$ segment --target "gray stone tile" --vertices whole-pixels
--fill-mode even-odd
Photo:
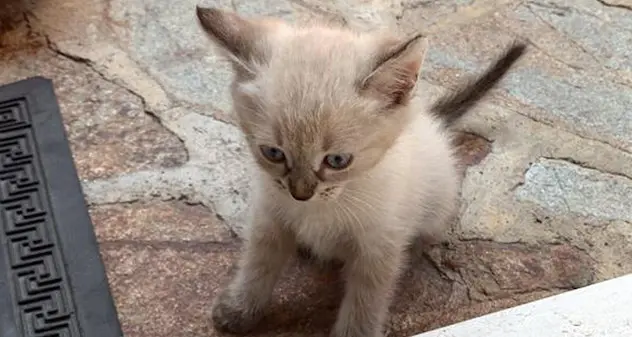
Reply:
[[[586,0],[556,0],[554,1],[532,1],[525,5],[541,20],[557,30],[582,47],[586,52],[603,61],[606,68],[632,70],[632,11],[622,8],[606,7],[598,1]]]
[[[585,217],[609,220],[619,220],[632,221],[632,179],[600,172],[596,170],[585,168],[565,161],[544,159],[533,164],[525,174],[525,183],[517,189],[516,194],[519,200],[533,202],[552,211],[557,214],[573,213]]]
[[[174,7],[171,2],[157,1],[146,3],[142,1],[129,1],[119,8],[119,16],[125,17],[130,26],[127,32],[129,39],[119,41],[132,59],[138,63],[162,85],[164,89],[178,101],[184,101],[190,104],[206,106],[210,109],[229,110],[229,92],[226,85],[232,77],[229,64],[215,53],[211,42],[200,29],[195,17],[195,6],[201,2],[188,0]],[[230,1],[202,1],[201,5],[230,8]]]
[[[107,178],[139,170],[177,167],[187,162],[187,152],[179,138],[167,130],[150,116],[145,113],[143,100],[126,89],[108,81],[84,64],[55,53],[47,47],[43,39],[35,37],[35,41],[27,32],[14,31],[16,44],[11,47],[15,50],[3,49],[0,44],[0,85],[34,76],[45,76],[53,81],[79,176],[83,179]]]
[[[632,88],[591,77],[571,73],[564,77],[553,76],[535,68],[522,68],[508,75],[503,86],[509,93],[524,103],[542,110],[537,116],[532,116],[550,123],[562,126],[569,130],[586,137],[603,141],[632,152],[632,93]]]

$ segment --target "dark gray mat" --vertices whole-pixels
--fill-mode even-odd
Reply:
[[[0,337],[118,337],[122,334],[92,225],[83,196],[64,129],[52,82],[39,76],[0,87]]]

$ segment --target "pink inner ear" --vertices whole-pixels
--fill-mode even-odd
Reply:
[[[418,74],[423,63],[423,55],[424,45],[420,39],[422,36],[416,36],[411,39],[399,42],[389,41],[385,47],[387,58],[382,60],[375,71],[364,81],[364,89],[367,93],[377,95],[391,106],[406,104],[409,99],[418,79]]]
[[[421,64],[421,60],[413,60],[405,62],[401,65],[401,72],[398,71],[397,74],[399,77],[399,83],[401,83],[403,90],[411,90],[415,85],[418,78],[418,74]]]
[[[369,79],[366,89],[370,92],[376,93],[388,102],[388,105],[398,105],[405,104],[408,100],[412,91],[415,86],[418,76],[418,72],[422,62],[417,58],[416,60],[396,60],[392,65],[387,65],[381,69]]]
[[[418,76],[419,71],[422,63],[420,58],[418,59],[411,60],[409,61],[404,63],[403,66],[409,74],[409,75],[413,81],[416,81]]]

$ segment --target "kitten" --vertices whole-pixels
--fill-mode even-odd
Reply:
[[[436,236],[444,232],[456,208],[459,179],[446,125],[452,123],[498,81],[523,52],[524,45],[513,46],[480,80],[427,108],[413,96],[427,43],[421,34],[402,39],[379,33],[360,33],[341,28],[321,26],[298,27],[270,18],[247,19],[229,11],[197,7],[197,15],[201,25],[233,67],[235,76],[231,89],[236,117],[256,162],[255,195],[252,218],[245,236],[245,246],[234,280],[215,298],[211,317],[217,330],[243,334],[253,329],[262,316],[276,282],[289,258],[296,252],[298,245],[308,246],[318,258],[344,260],[345,294],[331,333],[332,337],[381,337],[393,289],[406,258],[406,248],[417,235]]]

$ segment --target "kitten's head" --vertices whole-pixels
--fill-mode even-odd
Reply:
[[[248,19],[223,10],[198,8],[197,12],[201,25],[227,58],[231,61],[235,74],[232,90],[234,108],[238,122],[260,167],[270,175],[280,189],[286,189],[295,200],[331,200],[340,195],[346,183],[367,173],[382,160],[385,153],[399,136],[411,116],[407,106],[413,94],[427,42],[419,35],[410,38],[400,39],[379,34],[359,33],[344,29],[323,26],[295,27],[271,18]]]

